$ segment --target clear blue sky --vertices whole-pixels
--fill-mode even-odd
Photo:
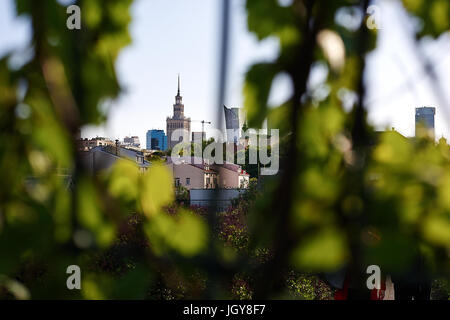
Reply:
[[[85,128],[82,133],[84,137],[103,136],[122,139],[127,135],[138,135],[144,147],[147,129],[165,129],[165,118],[171,115],[177,83],[177,74],[181,73],[181,90],[185,107],[185,114],[193,120],[208,120],[215,121],[216,85],[217,75],[219,8],[220,1],[202,0],[136,0],[132,8],[133,20],[130,30],[134,42],[121,53],[117,65],[120,80],[126,92],[112,106],[107,124],[100,128]],[[377,50],[369,56],[367,73],[369,120],[380,129],[394,127],[403,134],[411,137],[414,133],[414,108],[425,105],[437,107],[436,135],[450,137],[450,130],[441,108],[434,97],[428,79],[422,74],[410,43],[405,35],[410,25],[403,23],[404,15],[397,0],[378,0],[382,10],[382,27]],[[258,44],[255,37],[246,30],[245,0],[232,0],[232,39],[228,89],[225,104],[231,106],[242,106],[242,88],[245,71],[254,62],[273,59],[278,51],[278,42],[272,38]],[[29,38],[29,26],[26,20],[14,18],[13,0],[0,0],[0,56],[13,49],[20,51]],[[424,47],[434,63],[447,97],[450,102],[450,36],[446,34],[437,41],[427,41]],[[285,78],[279,76],[269,97],[272,102],[280,102],[289,95],[290,88]],[[201,125],[193,122],[193,131],[200,131]]]

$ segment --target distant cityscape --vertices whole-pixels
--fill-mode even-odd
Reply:
[[[124,137],[123,141],[117,141],[107,137],[97,137],[89,139],[88,138],[80,139],[79,149],[87,151],[98,146],[117,146],[138,149],[143,149],[147,151],[166,151],[172,148],[181,141],[187,141],[198,142],[207,141],[206,132],[204,128],[205,124],[211,124],[211,122],[206,120],[191,120],[191,118],[185,116],[180,87],[180,78],[178,75],[178,88],[173,107],[173,115],[166,118],[166,130],[160,129],[151,129],[146,132],[146,137],[145,148],[143,148],[138,136]],[[239,140],[243,126],[245,122],[245,114],[241,108],[228,108],[224,105],[224,112],[226,125],[226,129],[231,133],[226,138],[228,143],[239,144]],[[173,141],[170,138],[176,129],[183,129],[186,131],[184,135]],[[191,122],[198,122],[202,124],[202,131],[197,131],[191,132]]]
[[[81,160],[86,169],[94,174],[110,169],[120,158],[134,162],[142,173],[147,169],[156,155],[163,160],[164,165],[169,169],[173,176],[174,188],[184,188],[190,192],[190,204],[205,206],[211,205],[212,195],[210,191],[217,188],[227,189],[226,195],[220,202],[220,207],[225,208],[230,205],[232,199],[236,198],[242,190],[248,188],[250,181],[250,175],[239,165],[227,162],[221,164],[211,163],[208,159],[192,157],[192,161],[175,164],[167,154],[179,141],[187,141],[197,143],[201,143],[206,140],[206,133],[203,127],[212,122],[205,120],[198,120],[202,125],[202,132],[191,132],[191,122],[196,121],[185,116],[180,87],[180,79],[178,76],[178,88],[173,107],[173,115],[166,118],[166,132],[162,129],[151,129],[147,131],[146,136],[145,148],[143,148],[138,136],[127,136],[122,141],[104,137],[87,138],[78,140],[78,149],[81,154]],[[242,150],[246,145],[244,141],[239,141],[241,131],[244,121],[244,116],[240,108],[228,108],[224,106],[226,127],[231,133],[227,138],[227,142]],[[176,129],[184,129],[184,135],[174,142],[170,138]]]
[[[206,133],[203,127],[212,122],[205,120],[193,120],[185,115],[185,110],[181,93],[180,78],[178,75],[178,87],[173,106],[173,115],[166,118],[166,132],[162,129],[151,129],[147,131],[146,136],[145,149],[141,144],[138,136],[126,136],[123,141],[113,140],[107,137],[97,137],[90,139],[80,139],[78,148],[82,155],[82,160],[84,164],[93,174],[109,168],[120,158],[134,161],[141,171],[145,171],[151,164],[151,157],[157,154],[164,160],[164,164],[173,174],[175,188],[183,187],[192,192],[190,201],[199,205],[208,205],[208,195],[200,190],[208,190],[218,188],[230,190],[223,202],[227,204],[239,194],[238,190],[248,188],[250,181],[250,174],[244,170],[242,166],[232,163],[215,164],[205,159],[196,159],[192,157],[191,161],[175,164],[168,153],[175,145],[182,141],[186,142],[199,143],[206,141]],[[237,150],[243,150],[248,146],[248,142],[243,137],[242,131],[245,124],[245,114],[241,108],[229,108],[224,105],[224,115],[227,132],[226,144],[231,145]],[[420,107],[415,109],[415,136],[427,135],[435,139],[435,121],[436,109],[432,107]],[[202,131],[196,132],[191,132],[191,122],[198,122],[202,124]],[[177,129],[183,129],[183,134],[174,141],[170,138]]]

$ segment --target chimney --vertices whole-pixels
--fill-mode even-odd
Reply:
[[[118,149],[119,145],[119,141],[117,138],[115,141],[115,152],[116,156],[119,156]]]

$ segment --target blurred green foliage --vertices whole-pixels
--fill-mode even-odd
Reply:
[[[261,40],[271,36],[279,40],[280,52],[275,60],[256,64],[248,69],[244,93],[249,125],[258,127],[267,117],[271,128],[280,128],[285,150],[289,150],[284,157],[279,182],[269,186],[250,216],[252,243],[255,247],[272,245],[275,252],[279,252],[265,276],[287,264],[301,271],[317,272],[337,269],[346,266],[355,272],[355,278],[364,277],[364,267],[373,264],[380,265],[384,274],[411,274],[418,256],[425,257],[427,270],[434,275],[449,275],[450,215],[447,205],[448,155],[449,147],[444,140],[436,145],[430,137],[406,138],[396,132],[376,132],[368,124],[362,102],[350,105],[353,109],[348,113],[351,94],[359,98],[355,101],[364,101],[364,85],[363,81],[365,57],[376,45],[376,30],[367,30],[364,18],[357,29],[334,18],[339,14],[349,16],[353,10],[364,16],[368,1],[294,1],[289,7],[281,7],[278,1],[257,1],[247,0],[248,28]],[[417,31],[417,38],[429,35],[436,37],[448,31],[448,1],[405,1],[404,5],[410,14],[421,20],[421,27]],[[268,106],[268,95],[277,74],[289,75],[294,92],[289,99],[278,106]],[[306,82],[311,71],[326,69],[325,80],[313,87]],[[262,291],[265,297],[281,280],[277,278]],[[335,69],[336,61],[343,62],[342,68]],[[334,50],[328,51],[326,42],[331,42]],[[321,36],[325,44],[317,45]],[[323,90],[326,94],[317,95],[318,90]],[[289,191],[290,196],[279,197]]]
[[[443,0],[402,0],[405,7],[409,12],[417,18],[419,23],[418,30],[419,35],[423,36],[427,35],[437,37],[450,29],[450,2]]]

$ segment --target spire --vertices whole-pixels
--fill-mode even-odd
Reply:
[[[178,74],[178,86],[177,95],[175,97],[175,105],[182,105],[182,98],[180,92],[180,74]]]

